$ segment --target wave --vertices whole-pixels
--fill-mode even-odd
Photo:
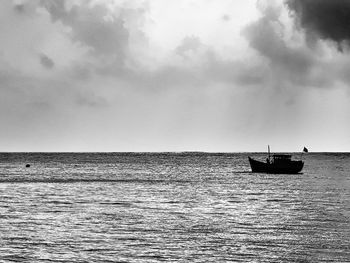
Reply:
[[[151,184],[156,183],[160,184],[169,183],[193,183],[198,181],[186,180],[165,180],[161,179],[157,180],[158,179],[95,179],[97,178],[90,179],[86,179],[80,178],[82,179],[55,179],[51,178],[45,179],[14,179],[11,178],[7,179],[0,179],[0,183],[146,183]]]

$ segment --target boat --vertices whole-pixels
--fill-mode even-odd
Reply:
[[[262,173],[285,174],[295,174],[300,173],[303,168],[304,164],[304,162],[300,160],[298,161],[292,160],[292,155],[286,154],[273,154],[271,159],[270,154],[270,149],[268,146],[268,157],[265,162],[256,160],[250,157],[248,157],[251,168],[253,173]],[[306,147],[305,149],[304,147],[304,152],[308,151],[305,151]]]

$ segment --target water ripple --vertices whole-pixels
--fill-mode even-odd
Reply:
[[[249,173],[246,154],[211,154],[195,153],[173,154],[169,153],[157,154],[36,154],[0,154],[1,164],[0,197],[0,262],[300,262],[350,262],[350,179],[346,171],[350,170],[350,155],[330,155],[326,154],[308,155],[304,175],[270,175]],[[31,169],[25,169],[22,163],[32,163]]]

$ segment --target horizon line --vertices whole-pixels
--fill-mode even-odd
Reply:
[[[5,153],[181,153],[203,153],[207,154],[226,153],[267,153],[267,151],[193,151],[187,150],[185,151],[0,151],[0,154]],[[301,151],[274,151],[270,153],[301,153],[305,154],[312,153],[350,153],[350,151],[310,151],[306,153]]]

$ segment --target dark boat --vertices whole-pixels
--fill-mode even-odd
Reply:
[[[267,162],[257,161],[250,157],[248,157],[252,171],[252,172],[261,173],[287,174],[295,174],[300,173],[303,168],[304,164],[304,162],[300,160],[301,161],[295,161],[290,158],[293,156],[286,154],[274,154],[272,155],[272,159],[271,161],[270,154],[270,150],[269,152],[269,156],[266,161]]]

